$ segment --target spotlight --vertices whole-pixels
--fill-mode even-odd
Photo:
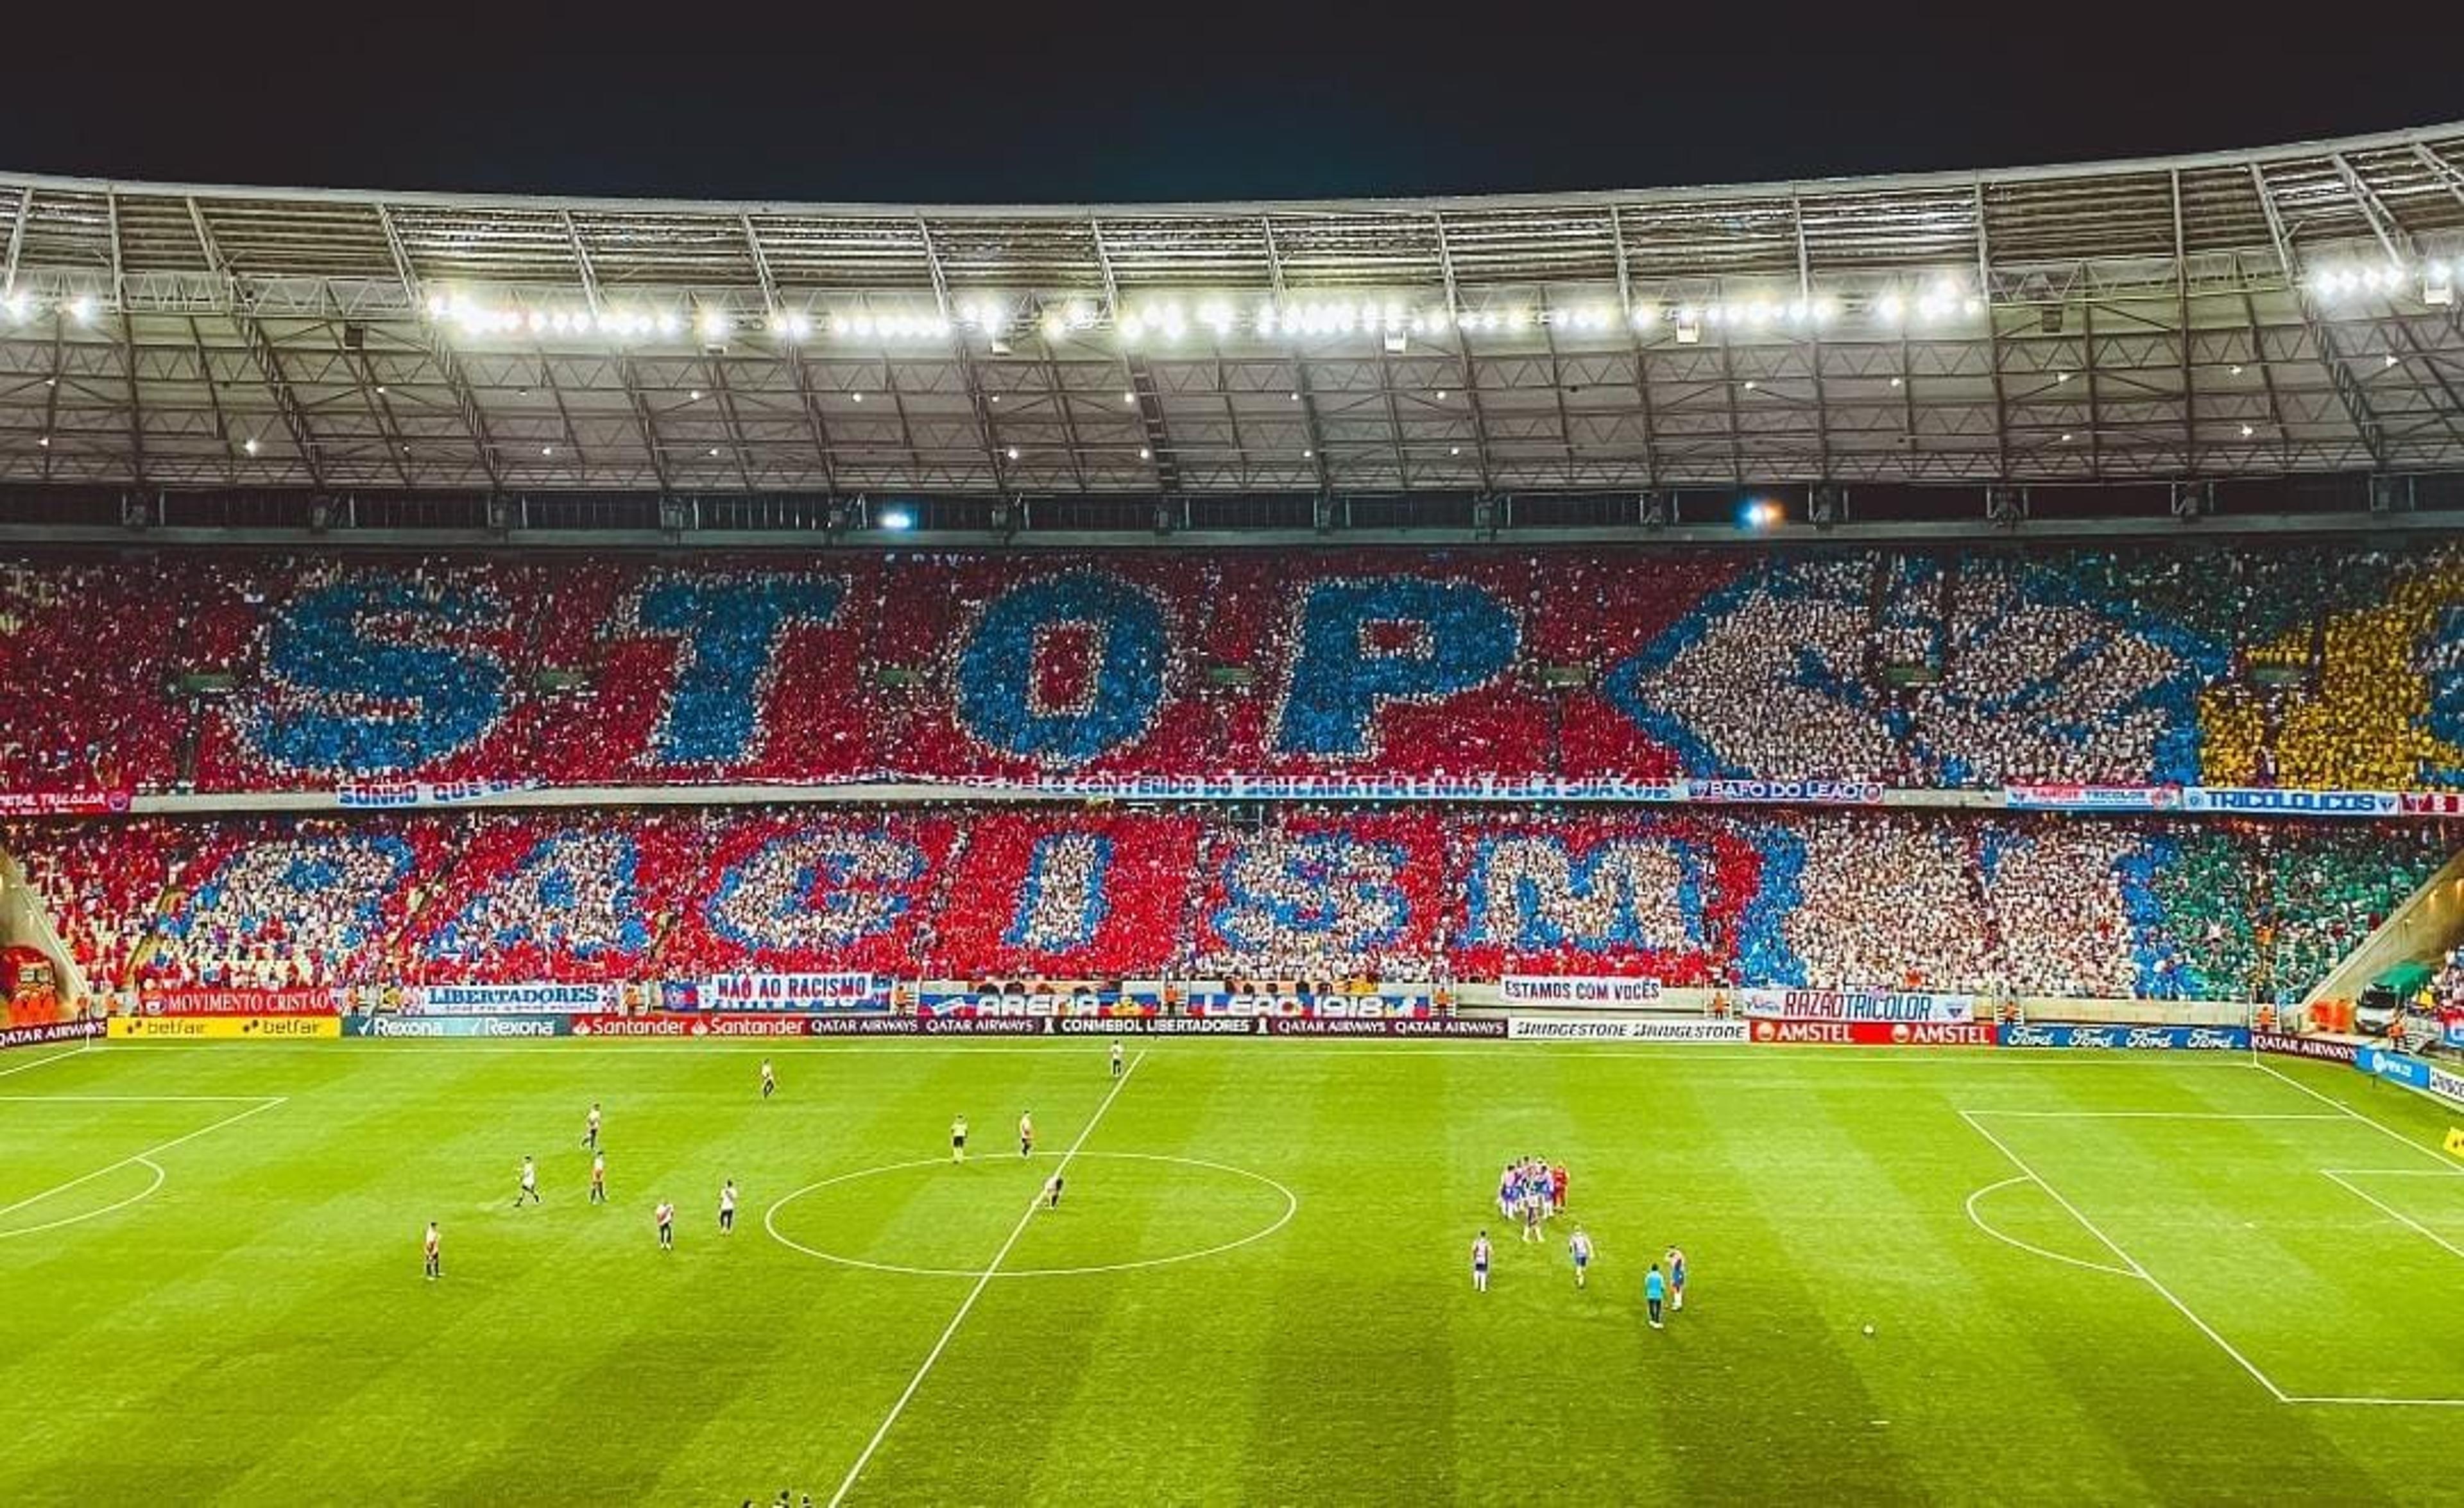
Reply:
[[[884,511],[878,521],[881,528],[888,531],[905,531],[913,527],[913,516],[909,510],[899,507],[893,507]]]

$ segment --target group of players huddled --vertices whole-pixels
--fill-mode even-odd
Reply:
[[[1539,1157],[1526,1157],[1505,1164],[1496,1193],[1501,1220],[1519,1226],[1525,1243],[1544,1242],[1543,1227],[1567,1207],[1568,1174],[1564,1165]],[[1683,1249],[1672,1246],[1665,1254],[1666,1272],[1656,1262],[1645,1275],[1644,1294],[1649,1324],[1654,1329],[1663,1328],[1663,1309],[1683,1310],[1687,1266]],[[1592,1237],[1578,1220],[1568,1237],[1567,1248],[1577,1288],[1588,1287],[1588,1271],[1596,1253]],[[1484,1228],[1471,1245],[1472,1277],[1476,1292],[1487,1293],[1494,1251],[1488,1232]]]

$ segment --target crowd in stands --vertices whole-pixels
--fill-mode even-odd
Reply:
[[[0,563],[0,681],[12,712],[0,735],[0,792],[287,788],[409,778],[591,785],[825,782],[891,774],[979,782],[1065,774],[1378,774],[1815,777],[1959,787],[2045,781],[2250,784],[2386,789],[2464,784],[2464,554],[2447,546],[2396,555],[2279,546],[1835,554],[1331,550],[1310,555],[848,554],[823,565],[713,556],[684,565],[629,559],[387,558],[163,552],[143,568],[50,553]]]
[[[21,821],[0,831],[94,987],[686,979],[737,971],[867,970],[900,977],[1496,978],[1507,973],[1620,974],[1680,985],[1862,987],[1989,993],[2295,1000],[2431,875],[2449,852],[2436,827],[1788,810],[1515,811],[1084,808],[711,809],[273,819]]]

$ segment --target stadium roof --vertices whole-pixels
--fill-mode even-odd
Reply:
[[[1541,196],[1254,204],[903,208],[294,190],[0,177],[0,482],[238,488],[1079,494],[1589,490],[1788,482],[2082,481],[2464,468],[2464,122],[2416,131],[2221,154],[1991,172]]]

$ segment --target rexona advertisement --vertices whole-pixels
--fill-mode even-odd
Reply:
[[[110,1039],[274,1040],[334,1038],[341,1034],[340,1020],[333,1016],[254,1016],[195,1015],[150,1017],[112,1017],[106,1033]]]
[[[1991,1023],[1957,1022],[1891,1022],[1760,1018],[1749,1022],[1749,1040],[1760,1044],[1784,1045],[1797,1044],[1881,1046],[1993,1046],[1997,1039],[1997,1028]]]
[[[825,972],[822,973],[734,973],[710,975],[701,982],[699,999],[702,1009],[715,1011],[793,1012],[861,1010],[887,1010],[891,1004],[891,979],[867,972]]]
[[[1911,991],[1842,990],[1800,988],[1748,988],[1735,992],[1748,1017],[1857,1022],[1963,1023],[1973,1021],[1979,1012],[1975,996]]]
[[[341,1023],[343,1036],[392,1039],[483,1038],[539,1039],[564,1036],[571,1031],[571,1017],[564,1015],[405,1015],[387,1014],[344,1017]]]
[[[1516,1016],[1508,1019],[1507,1035],[1513,1040],[1547,1041],[1603,1041],[1685,1045],[1743,1044],[1749,1040],[1749,1025],[1746,1021],[1695,1019],[1663,1020],[1617,1018],[1599,1019]]]
[[[1999,1039],[2001,1047],[2030,1049],[2246,1051],[2251,1046],[2250,1033],[2244,1028],[2168,1025],[2145,1026],[2018,1024],[2000,1027]]]

